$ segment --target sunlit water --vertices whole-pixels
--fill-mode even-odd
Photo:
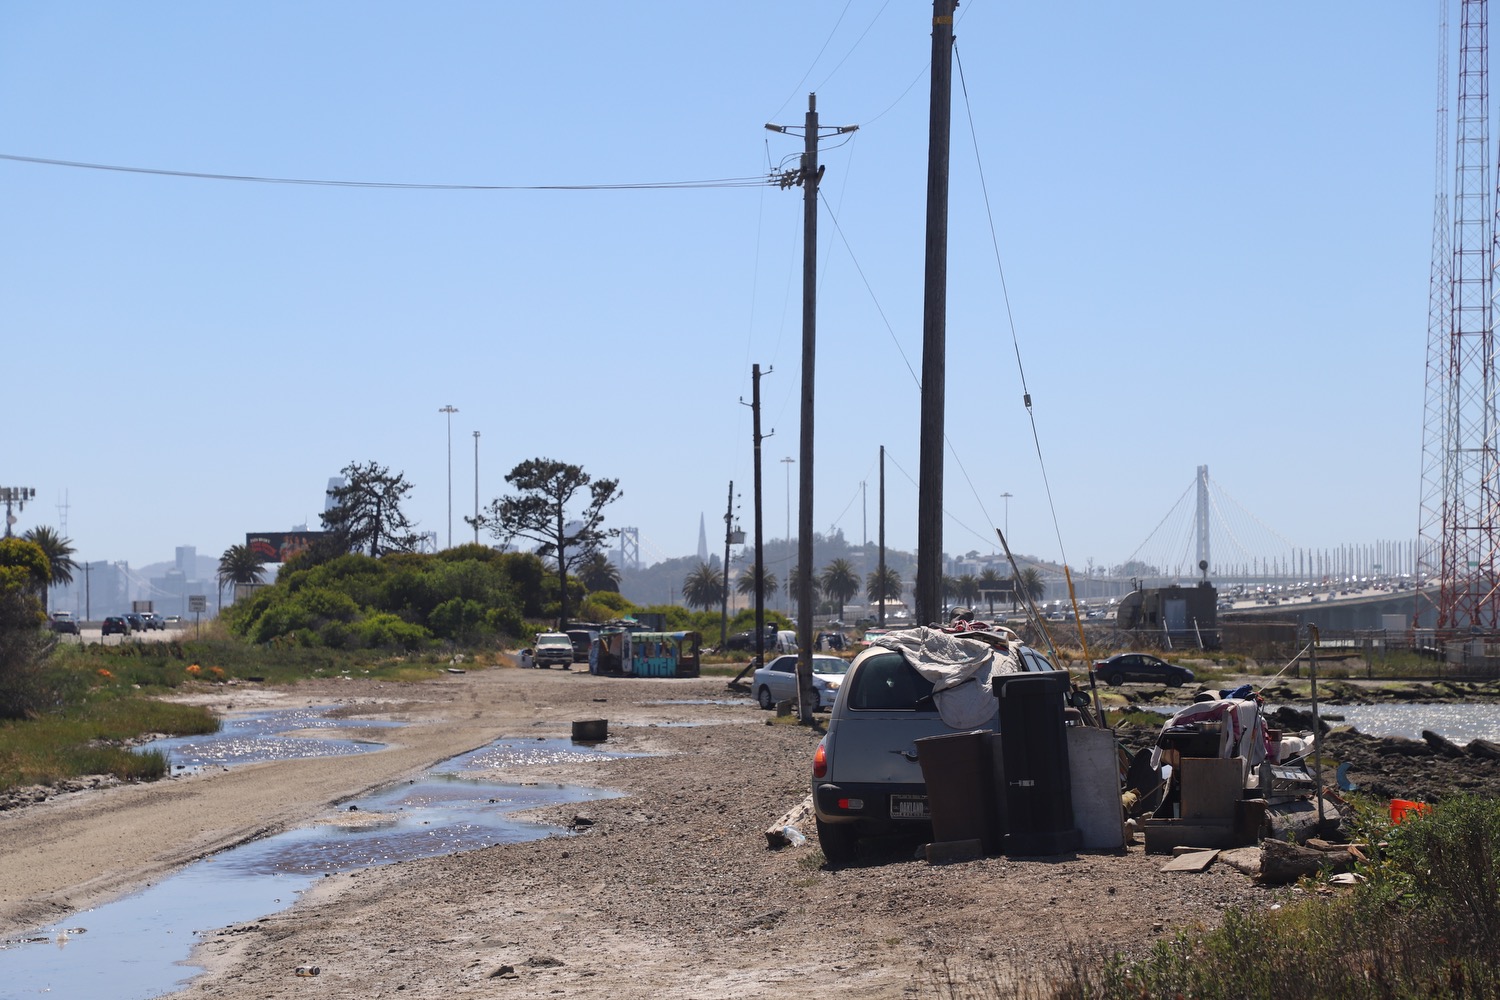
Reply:
[[[563,830],[515,820],[515,812],[542,806],[615,797],[612,791],[551,783],[507,783],[495,780],[514,768],[570,762],[602,762],[625,756],[594,745],[579,745],[565,739],[507,739],[446,761],[424,778],[365,797],[314,824],[235,848],[194,864],[143,891],[35,931],[0,941],[0,997],[38,996],[143,1000],[179,989],[201,970],[185,964],[200,930],[252,921],[289,905],[319,877],[354,869],[567,833]],[[243,763],[251,759],[286,759],[287,746],[275,745],[272,757],[256,756],[267,748],[261,737],[247,739],[227,724],[220,747],[209,737],[169,751],[172,762],[198,766]],[[324,725],[314,718],[266,712],[278,718],[261,724],[303,731]],[[321,747],[308,747],[312,755],[323,755]],[[325,720],[343,728],[347,720]]]
[[[157,750],[166,755],[173,774],[186,774],[213,767],[225,767],[259,762],[357,754],[383,749],[382,732],[404,724],[400,722],[329,718],[330,706],[315,706],[306,708],[236,712],[223,717],[217,733],[161,739],[138,747],[139,751]]]
[[[1430,730],[1461,746],[1476,738],[1500,742],[1500,704],[1418,704],[1400,703],[1373,705],[1320,705],[1320,713],[1330,725],[1348,725],[1369,736],[1420,739],[1423,730]],[[1149,706],[1149,710],[1168,717],[1187,706]],[[1300,704],[1289,706],[1306,712],[1308,705]],[[1267,704],[1267,710],[1272,711],[1279,706]]]

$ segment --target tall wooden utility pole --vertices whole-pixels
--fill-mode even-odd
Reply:
[[[760,385],[761,373],[759,364],[753,364],[752,369],[752,398],[755,544],[755,648],[758,665],[765,665],[764,595],[765,575],[763,549],[762,457],[762,441],[771,435],[761,435]]]
[[[923,368],[921,394],[919,476],[915,610],[917,624],[938,623],[942,604],[942,576],[946,283],[953,20],[957,0],[934,0],[932,46],[924,317]]]
[[[813,472],[817,243],[817,199],[822,170],[818,163],[818,141],[820,137],[815,94],[810,94],[804,127],[804,149],[798,171],[793,175],[784,175],[781,182],[784,187],[800,184],[804,191],[803,333],[800,427],[799,511],[797,621],[797,631],[800,650],[798,663],[799,721],[811,725],[818,696],[812,686],[813,620],[816,609],[813,598]],[[857,130],[857,125],[831,128],[831,135]],[[766,129],[786,133],[796,127],[768,125]]]

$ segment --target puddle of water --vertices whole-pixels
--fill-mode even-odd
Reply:
[[[270,761],[357,754],[384,749],[384,744],[377,739],[381,731],[403,725],[399,722],[327,718],[332,705],[304,708],[231,714],[222,719],[220,730],[215,733],[162,739],[140,746],[137,751],[157,750],[166,755],[173,774],[195,773],[205,769]],[[326,736],[318,735],[319,730],[328,732]]]
[[[506,769],[552,763],[605,761],[633,755],[560,739],[506,739],[444,762],[422,779],[365,797],[312,825],[244,845],[200,861],[141,892],[0,943],[0,978],[7,997],[54,996],[146,1000],[181,988],[202,970],[186,964],[200,929],[246,923],[285,908],[320,876],[359,868],[541,838],[565,831],[515,820],[515,812],[545,806],[618,797],[612,790],[550,783],[503,783],[496,780]],[[343,726],[345,721],[287,717],[296,713],[266,713],[246,721],[249,728],[282,726],[282,730]],[[262,741],[252,738],[244,751],[212,750],[212,761],[244,762]],[[319,746],[302,748],[322,756],[322,740],[310,740]],[[241,746],[238,736],[229,735],[228,744]]]
[[[109,997],[118,1000],[146,1000],[181,987],[200,970],[183,964],[195,941],[194,929],[203,922],[206,900],[212,900],[212,919],[220,926],[245,922],[285,907],[314,880],[312,876],[274,876],[226,879],[209,863],[199,863],[138,894],[70,917],[67,921],[24,936],[46,938],[45,943],[6,941],[0,944],[0,973],[5,983],[6,996]]]

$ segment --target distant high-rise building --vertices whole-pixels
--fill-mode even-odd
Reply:
[[[346,479],[341,476],[329,478],[325,493],[325,499],[324,512],[331,510],[335,504],[334,499],[334,495],[335,491],[344,487],[347,483]]]
[[[175,568],[188,578],[197,576],[196,551],[196,546],[187,545],[175,547]]]
[[[706,532],[706,526],[705,515],[700,512],[700,528],[698,546],[698,559],[700,563],[707,563],[709,555]]]

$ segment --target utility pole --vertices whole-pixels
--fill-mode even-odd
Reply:
[[[916,624],[937,623],[942,602],[943,470],[946,331],[946,282],[953,28],[953,12],[957,0],[933,0],[929,146],[923,331],[924,337],[921,396],[918,515],[915,604]]]
[[[774,436],[774,430],[769,434],[761,435],[760,381],[762,373],[759,364],[752,364],[752,421],[754,484],[755,556],[755,647],[757,665],[765,665],[764,622],[765,574],[763,546],[762,443],[765,438]],[[774,369],[767,368],[767,374]]]
[[[479,445],[480,431],[473,431],[475,459],[474,490],[474,518],[473,522],[474,534],[474,543],[479,545]]]
[[[800,422],[799,514],[797,624],[799,651],[798,666],[799,720],[810,725],[818,696],[812,687],[813,603],[813,471],[817,248],[817,210],[818,188],[823,169],[818,162],[818,143],[820,131],[815,94],[810,94],[803,128],[804,150],[798,171],[781,177],[782,187],[801,185],[804,193],[804,222],[802,376]],[[857,125],[830,128],[830,135],[856,131]],[[796,127],[767,125],[768,130],[789,133]]]
[[[729,481],[728,498],[725,517],[725,543],[723,569],[723,582],[721,598],[721,629],[720,650],[727,646],[727,612],[730,583],[729,565],[731,540],[733,529],[733,482]]]

